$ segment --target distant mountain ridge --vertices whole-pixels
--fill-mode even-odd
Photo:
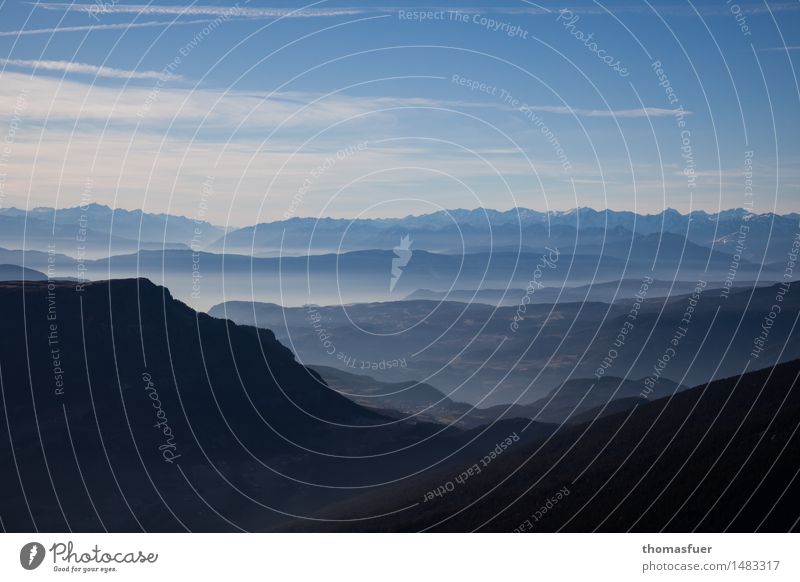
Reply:
[[[595,244],[607,239],[613,242],[630,241],[633,235],[651,235],[666,233],[685,236],[690,242],[733,253],[741,241],[738,233],[747,230],[740,252],[749,260],[775,260],[780,253],[780,242],[798,231],[798,213],[782,215],[771,213],[753,214],[744,209],[729,209],[714,214],[699,209],[685,215],[671,208],[655,214],[638,214],[631,211],[599,210],[584,207],[566,211],[539,211],[523,208],[501,211],[481,208],[472,210],[458,209],[398,218],[297,218],[262,223],[230,231],[209,246],[209,250],[254,254],[271,253],[281,250],[285,253],[311,253],[348,251],[379,248],[390,249],[405,235],[415,241],[415,248],[438,252],[458,252],[457,242],[462,241],[472,253],[482,248],[540,246],[546,243],[578,246],[588,233],[595,232],[593,239],[583,244]]]
[[[301,255],[380,249],[391,250],[406,236],[412,241],[411,249],[451,254],[504,251],[532,251],[547,245],[569,248],[575,252],[590,253],[605,245],[636,246],[639,237],[676,235],[694,244],[715,249],[729,255],[738,253],[746,260],[757,263],[777,261],[783,257],[786,243],[799,232],[800,214],[752,213],[740,208],[711,213],[700,209],[684,214],[671,208],[654,214],[640,214],[630,211],[600,210],[584,207],[566,211],[539,211],[522,207],[502,211],[484,208],[447,210],[398,218],[325,218],[295,217],[236,228],[221,227],[200,219],[117,208],[92,203],[84,206],[54,210],[46,207],[24,210],[13,208],[0,209],[0,246],[42,251],[48,242],[56,242],[57,252],[75,256],[75,237],[79,226],[85,233],[84,251],[94,258],[140,250],[172,249],[191,246],[200,250],[258,256]]]
[[[142,250],[174,249],[205,245],[219,238],[226,230],[204,221],[175,215],[148,213],[138,209],[129,210],[92,203],[81,206],[57,209],[40,207],[29,210],[10,208],[0,209],[0,247],[30,250],[46,250],[49,245],[55,246],[56,251],[73,257],[81,255],[92,258]]]

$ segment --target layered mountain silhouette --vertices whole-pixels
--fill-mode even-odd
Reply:
[[[782,531],[798,529],[797,444],[800,290],[793,280],[800,240],[800,215],[753,214],[743,211],[641,214],[614,211],[454,210],[401,218],[352,220],[296,218],[229,230],[201,220],[89,204],[69,209],[0,209],[0,470],[0,518],[6,531],[419,531]]]
[[[382,381],[399,382],[417,381],[435,386],[453,399],[484,407],[512,402],[528,405],[571,378],[616,377],[667,380],[687,386],[736,373],[751,354],[768,318],[769,338],[754,362],[761,367],[800,356],[800,348],[793,322],[800,312],[800,293],[796,283],[731,291],[704,287],[696,299],[691,295],[645,298],[637,309],[634,298],[612,304],[593,302],[528,305],[522,313],[515,307],[497,307],[476,303],[405,301],[314,308],[319,323],[313,322],[308,308],[284,308],[269,304],[231,302],[212,307],[210,314],[273,330],[305,364],[330,366],[354,373],[367,373]],[[335,349],[333,354],[319,336],[322,329]],[[773,320],[771,306],[780,302],[781,315]],[[634,308],[637,315],[634,321],[629,316]],[[520,316],[516,331],[511,325]],[[389,365],[396,360],[406,365]]]

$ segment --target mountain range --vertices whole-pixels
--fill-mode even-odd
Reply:
[[[600,210],[581,208],[569,211],[542,212],[524,208],[501,211],[479,208],[472,210],[445,210],[425,215],[374,219],[296,218],[264,223],[232,230],[206,248],[211,251],[250,254],[258,256],[333,253],[372,249],[393,249],[405,235],[413,241],[413,248],[433,252],[459,254],[499,250],[519,252],[548,245],[575,250],[605,243],[630,243],[636,235],[646,236],[670,234],[684,237],[690,242],[730,254],[741,253],[744,259],[755,262],[771,262],[784,258],[786,245],[798,232],[799,214],[753,214],[743,209],[726,210],[715,214],[699,211],[682,214],[671,208],[656,214],[644,215],[628,211]]]
[[[798,234],[799,215],[795,213],[782,215],[771,213],[755,214],[743,209],[724,210],[714,214],[702,210],[683,214],[671,208],[655,214],[585,208],[546,212],[523,208],[500,211],[486,208],[445,210],[429,214],[396,218],[370,218],[348,219],[295,217],[238,228],[213,225],[201,217],[195,218],[110,207],[94,203],[71,208],[0,209],[0,246],[13,249],[46,250],[47,244],[56,244],[59,252],[72,256],[81,251],[92,258],[134,251],[192,247],[198,250],[257,256],[304,255],[379,249],[391,250],[407,235],[416,249],[448,254],[459,254],[495,251],[526,252],[553,245],[577,254],[606,245],[630,246],[640,236],[676,234],[694,244],[730,254],[738,254],[750,262],[767,263],[784,259],[786,245]],[[81,245],[75,244],[77,234],[82,238]]]
[[[109,207],[94,202],[82,206],[60,209],[40,207],[29,210],[10,208],[0,209],[0,246],[12,249],[35,250],[45,251],[52,246],[56,252],[77,258],[98,258],[121,253],[132,253],[141,250],[154,250],[187,248],[193,244],[197,246],[204,245],[219,238],[226,230],[207,222],[174,215],[148,213],[141,210],[130,210]]]
[[[797,215],[753,215],[739,209],[713,215],[698,211],[685,216],[669,209],[654,216],[583,208],[570,212],[460,210],[394,219],[323,219],[296,218],[227,231],[202,220],[110,208],[93,204],[74,209],[0,210],[0,262],[46,272],[55,278],[98,279],[144,277],[169,288],[175,297],[202,311],[226,300],[252,300],[292,306],[361,303],[419,298],[478,301],[509,307],[521,302],[529,285],[538,288],[526,301],[549,303],[570,299],[608,302],[628,296],[644,276],[657,279],[660,294],[678,293],[700,278],[718,285],[746,287],[782,279],[799,239]],[[409,245],[402,266],[395,265],[400,242]]]

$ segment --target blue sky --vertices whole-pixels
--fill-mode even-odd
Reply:
[[[33,3],[6,0],[0,4],[0,203],[4,206],[74,206],[82,201],[188,215],[238,225],[293,216],[394,216],[458,207],[524,207],[561,210],[582,206],[657,212],[664,208],[716,210],[752,204],[755,212],[800,211],[799,101],[795,62],[800,53],[800,3],[728,2],[507,3],[447,2],[423,6],[393,2],[251,2],[229,3]],[[752,162],[752,197],[745,181]]]

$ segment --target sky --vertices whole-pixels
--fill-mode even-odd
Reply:
[[[714,1],[690,2],[445,2],[423,5],[398,2],[270,2],[254,0],[231,3],[125,2],[55,3],[0,0],[0,207],[68,207],[94,202],[114,207],[180,214],[231,226],[300,216],[402,216],[452,208],[529,208],[559,211],[584,206],[656,213],[667,207],[683,211],[746,207],[758,212],[800,212],[800,93],[795,62],[800,56],[800,2]]]

